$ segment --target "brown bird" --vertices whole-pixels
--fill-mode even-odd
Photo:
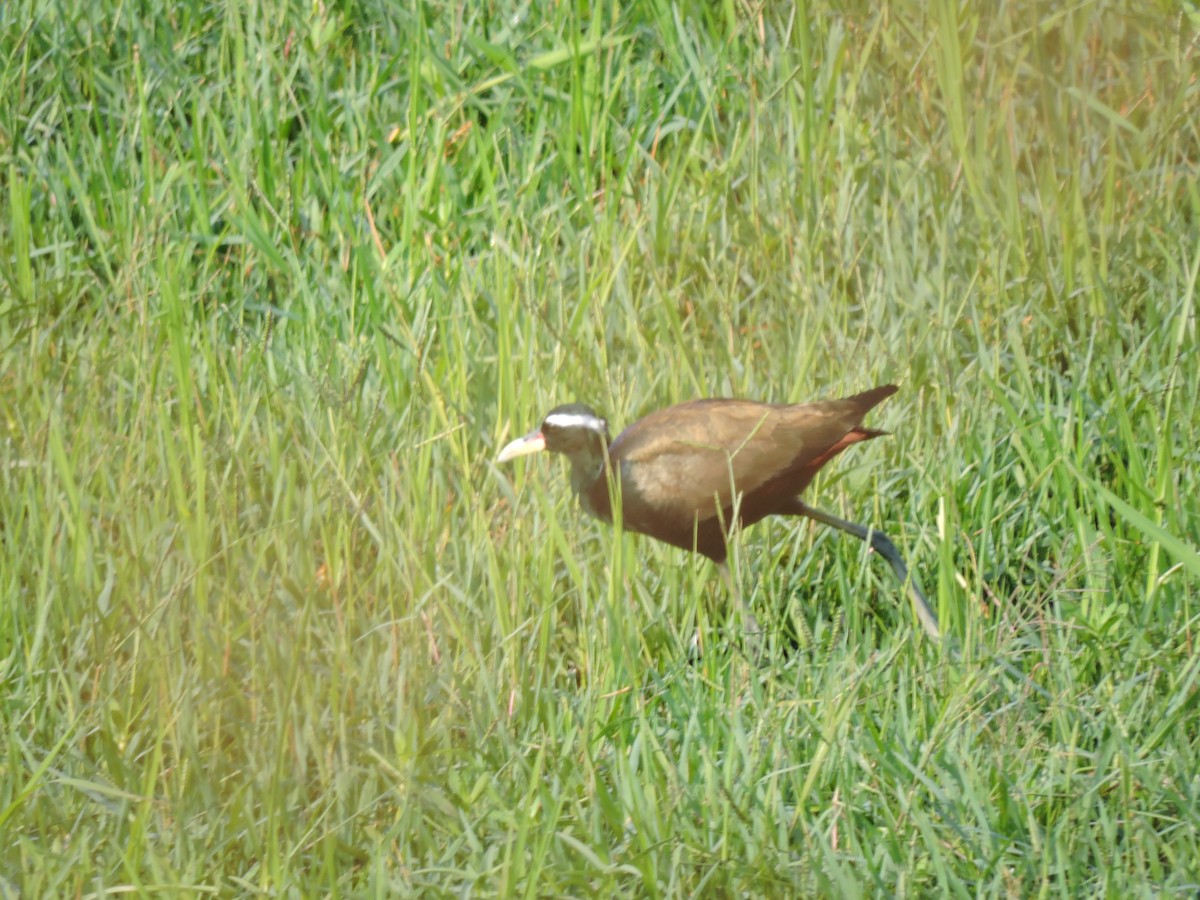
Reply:
[[[867,412],[899,389],[890,384],[843,399],[790,405],[731,399],[706,399],[682,403],[647,415],[625,429],[610,446],[606,421],[583,403],[555,407],[545,418],[540,428],[510,443],[499,453],[498,463],[544,450],[565,454],[571,465],[571,485],[587,514],[612,523],[614,498],[618,498],[622,527],[706,556],[716,563],[740,604],[741,600],[726,563],[730,525],[749,526],[770,515],[804,516],[866,540],[891,566],[908,591],[920,623],[935,640],[939,634],[937,618],[892,542],[882,533],[814,509],[800,500],[800,495],[826,463],[849,445],[886,434],[860,425]]]

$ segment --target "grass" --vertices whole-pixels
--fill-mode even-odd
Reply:
[[[0,9],[0,897],[192,894],[1144,896],[1195,892],[1200,883],[1199,536],[1197,309],[1200,118],[1196,5],[1099,0],[1052,11],[1043,4],[640,4],[174,4],[16,0]],[[726,598],[707,563],[584,520],[555,461],[495,467],[495,451],[556,403],[584,398],[618,424],[675,400],[726,394],[784,401],[841,395],[891,380],[903,387],[871,420],[895,434],[840,457],[808,495],[814,505],[888,531],[924,584],[958,653],[924,640],[890,573],[857,542],[794,520],[756,526],[735,548],[738,577],[769,637],[764,661],[751,665],[726,629]],[[692,662],[687,647],[699,627],[707,652]]]

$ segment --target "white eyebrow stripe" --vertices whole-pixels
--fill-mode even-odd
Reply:
[[[581,414],[558,413],[547,416],[544,424],[554,427],[565,428],[584,427],[599,433],[603,433],[606,427],[605,421],[598,417]]]

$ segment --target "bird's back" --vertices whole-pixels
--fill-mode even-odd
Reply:
[[[745,526],[786,507],[805,488],[822,465],[848,445],[884,433],[859,427],[868,411],[898,389],[890,384],[845,399],[791,405],[727,399],[710,399],[685,402],[647,415],[624,430],[609,447],[609,456],[621,479],[622,519],[625,527],[718,559],[724,558],[724,536],[738,495],[738,516]]]

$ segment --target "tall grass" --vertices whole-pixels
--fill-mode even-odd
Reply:
[[[1200,271],[1197,13],[1193,6],[1104,0],[1050,11],[1045,4],[391,4],[83,4],[14,0],[0,14],[0,895],[201,894],[791,895],[1162,895],[1200,886],[1198,453],[1197,276]],[[495,450],[557,402],[586,399],[618,425],[666,403],[711,394],[791,401],[844,394],[891,380],[903,388],[871,421],[895,434],[840,457],[810,493],[814,504],[889,532],[927,588],[957,653],[925,641],[888,571],[858,543],[793,520],[757,526],[736,547],[737,576],[768,634],[762,660],[748,660],[708,564],[584,519],[555,461],[496,468]]]

